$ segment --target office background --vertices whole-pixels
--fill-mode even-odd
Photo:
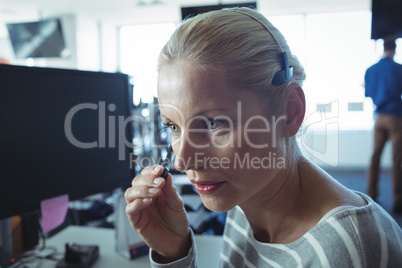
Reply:
[[[307,111],[304,126],[299,135],[299,142],[306,156],[314,162],[332,172],[351,172],[360,178],[359,189],[365,191],[364,177],[372,151],[373,107],[371,100],[364,97],[363,77],[366,68],[378,60],[382,53],[382,40],[376,41],[370,39],[371,23],[371,0],[328,0],[324,1],[310,0],[258,0],[257,4],[258,10],[269,18],[275,26],[281,30],[287,38],[292,52],[300,59],[306,70],[307,79],[304,85],[307,99]],[[151,103],[156,91],[156,62],[159,51],[181,20],[180,7],[204,5],[229,4],[248,1],[186,0],[83,0],[58,1],[44,0],[0,0],[0,57],[10,60],[11,64],[32,66],[66,68],[71,69],[127,73],[133,77],[135,105],[140,102]],[[6,24],[11,23],[36,21],[48,18],[60,18],[64,37],[69,52],[67,58],[39,58],[17,59],[14,54],[7,29]],[[387,144],[382,157],[382,166],[385,174],[388,174],[391,166],[391,144]],[[402,62],[402,43],[399,38],[396,62]]]
[[[327,168],[366,169],[372,148],[373,106],[370,100],[364,97],[363,75],[366,68],[378,60],[382,53],[382,42],[370,40],[371,22],[371,0],[337,1],[292,0],[260,1],[257,4],[258,9],[272,21],[284,34],[287,38],[293,53],[300,59],[306,70],[307,78],[304,87],[307,97],[307,109],[305,125],[300,135],[301,147],[309,158],[318,164]],[[159,51],[181,20],[180,8],[186,6],[209,5],[235,3],[240,1],[154,0],[82,1],[22,1],[0,0],[0,57],[9,59],[12,64],[34,66],[53,67],[112,72],[119,71],[132,75],[135,87],[134,102],[152,102],[156,91],[156,61]],[[16,59],[9,39],[6,23],[35,21],[48,18],[60,18],[66,44],[70,55],[66,58],[40,58]],[[389,169],[391,165],[391,154],[389,144],[385,149],[382,162],[385,169]],[[397,50],[396,61],[402,62],[402,55]]]
[[[350,188],[364,192],[366,188],[366,174],[373,146],[373,105],[370,99],[365,98],[363,79],[365,70],[380,58],[383,50],[381,40],[375,41],[370,39],[371,29],[371,0],[258,0],[257,4],[258,10],[268,18],[287,37],[291,50],[300,60],[306,70],[307,79],[304,85],[307,101],[307,111],[304,125],[298,136],[300,145],[306,157],[324,168],[339,181]],[[122,72],[131,75],[134,86],[134,104],[145,103],[153,103],[156,91],[156,63],[159,51],[181,20],[180,7],[203,5],[230,4],[248,1],[186,0],[66,0],[61,1],[43,0],[0,0],[0,58],[8,59],[11,64],[18,65],[112,72]],[[59,18],[68,51],[65,58],[37,58],[17,59],[13,50],[6,24],[36,21],[50,18]],[[380,183],[380,196],[378,200],[383,207],[392,214],[391,193],[391,146],[387,143],[382,158],[382,179]],[[397,39],[398,48],[395,60],[402,64],[402,40]],[[393,215],[398,222],[402,227],[402,216]],[[144,108],[142,116],[146,117],[150,115]]]

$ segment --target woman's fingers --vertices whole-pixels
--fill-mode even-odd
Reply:
[[[157,185],[151,186],[144,185],[146,186],[137,186],[128,188],[125,193],[125,198],[128,205],[130,203],[137,199],[147,199],[154,198],[160,194],[161,188],[160,190],[161,185]]]
[[[154,166],[150,166],[145,168],[141,171],[141,175],[143,176],[152,175],[156,176],[161,175],[163,171],[163,167],[158,165]]]
[[[163,178],[157,177],[163,172],[163,168],[159,166],[155,166],[151,167],[147,167],[142,171],[140,176],[135,177],[132,182],[132,187],[128,188],[125,193],[125,197],[127,204],[126,209],[126,213],[131,223],[132,227],[136,229],[140,227],[139,224],[141,215],[141,211],[145,209],[150,206],[155,199],[161,194],[161,188],[165,186],[165,181]]]
[[[163,178],[158,177],[162,172],[158,169],[156,173],[152,173],[152,168],[145,168],[149,170],[144,169],[140,176],[135,177],[132,182],[132,187],[128,188],[125,193],[125,196],[127,203],[133,202],[135,200],[140,198],[144,199],[145,198],[151,198],[157,196],[159,193],[161,188],[164,186],[165,182]]]
[[[132,187],[128,188],[125,193],[125,197],[127,202],[126,211],[131,227],[136,231],[151,248],[165,256],[176,256],[188,239],[189,231],[189,226],[183,203],[173,184],[171,175],[169,174],[166,180],[160,177],[163,172],[163,168],[159,166],[154,166],[145,168],[140,175],[134,178],[132,182]]]
[[[138,223],[139,225],[140,217],[140,212],[152,204],[152,198],[148,198],[146,199],[137,199],[130,203],[126,205],[126,213],[129,219],[130,225],[131,223],[132,228],[136,229],[139,228]]]
[[[178,193],[176,188],[173,186],[173,182],[171,174],[168,174],[168,176],[165,182],[165,185],[162,190],[164,195],[165,201],[168,207],[173,210],[178,211],[179,211],[183,210],[184,204],[182,199]]]

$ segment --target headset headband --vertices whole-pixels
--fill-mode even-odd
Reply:
[[[233,9],[231,10],[233,11],[245,15],[260,23],[270,34],[274,39],[280,50],[281,50],[280,57],[281,62],[283,69],[274,75],[272,82],[273,85],[280,85],[287,82],[291,80],[293,76],[293,67],[289,67],[288,59],[287,56],[286,51],[283,50],[275,35],[273,33],[268,27],[257,18],[250,14],[239,10]]]

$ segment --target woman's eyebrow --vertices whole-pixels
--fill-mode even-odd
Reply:
[[[209,117],[206,115],[212,112],[221,111],[226,111],[229,109],[223,108],[210,108],[212,109],[208,109],[202,110],[200,111],[195,113],[189,117],[189,119],[192,118],[200,116]],[[166,116],[161,114],[160,117],[166,121],[170,122],[174,122],[174,121],[170,119],[170,118]]]
[[[208,109],[202,110],[192,115],[190,118],[199,116],[203,116],[207,117],[206,115],[212,112],[221,111],[226,111],[229,109],[223,108],[210,108],[212,109]]]
[[[168,122],[173,121],[171,120],[167,117],[161,114],[160,113],[160,117],[166,121],[170,121]]]

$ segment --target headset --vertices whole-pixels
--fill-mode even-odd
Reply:
[[[287,82],[291,80],[293,76],[293,67],[291,66],[289,67],[288,59],[286,53],[282,48],[276,37],[270,29],[263,23],[258,19],[250,14],[247,13],[242,11],[236,10],[231,10],[245,15],[253,19],[261,24],[271,35],[274,39],[276,43],[281,51],[280,55],[280,59],[283,69],[276,73],[273,78],[272,83],[272,84],[277,86]]]

